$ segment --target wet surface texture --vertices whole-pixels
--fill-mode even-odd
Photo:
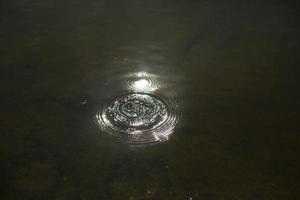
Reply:
[[[148,1],[144,0],[1,0],[0,5],[0,163],[0,199],[7,200],[103,200],[294,200],[299,199],[300,106],[299,85],[299,19],[300,4],[295,1],[266,0],[258,1],[187,0],[183,1],[161,0]]]

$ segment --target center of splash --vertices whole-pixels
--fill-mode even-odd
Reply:
[[[153,94],[135,92],[120,95],[110,101],[99,110],[96,116],[96,121],[103,131],[119,138],[131,145],[145,145],[168,140],[170,136],[173,132],[180,119],[180,112],[177,105],[169,102],[157,95]]]
[[[120,96],[112,101],[108,106],[103,109],[101,115],[104,120],[109,127],[117,131],[122,132],[129,134],[141,134],[148,131],[154,130],[159,125],[164,123],[168,116],[168,111],[166,103],[163,100],[156,96],[151,94],[135,93]]]

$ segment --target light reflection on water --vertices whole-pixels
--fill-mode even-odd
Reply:
[[[134,73],[128,76],[127,86],[126,84],[127,89],[133,92],[153,92],[161,87],[161,86],[158,81],[156,76],[155,75],[144,72],[140,72],[138,73]]]
[[[124,91],[111,98],[107,103],[101,106],[96,115],[96,122],[102,131],[118,138],[132,146],[142,146],[162,142],[168,140],[170,135],[172,134],[179,123],[181,118],[181,113],[178,104],[170,99],[165,98],[160,94],[158,94],[154,91],[160,89],[161,85],[157,79],[156,75],[145,73],[147,72],[140,72],[123,76],[127,79]]]

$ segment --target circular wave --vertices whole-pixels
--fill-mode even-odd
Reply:
[[[121,95],[115,98],[101,109],[98,112],[96,116],[96,120],[98,124],[105,132],[123,139],[130,144],[148,144],[167,140],[180,120],[180,112],[178,107],[176,104],[168,102],[164,99],[156,95],[144,93],[135,92]]]
[[[158,85],[157,84],[153,79],[146,77],[142,78],[141,78],[128,81],[127,86],[128,84],[128,89],[135,92],[152,92],[158,89]]]

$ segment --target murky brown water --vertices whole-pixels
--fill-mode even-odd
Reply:
[[[186,1],[156,0],[152,1],[134,0],[123,1],[119,0],[60,0],[2,0],[0,4],[0,85],[1,90],[0,135],[0,174],[1,186],[0,199],[32,199],[129,200],[208,200],[299,199],[299,160],[300,145],[299,134],[299,57],[299,3],[291,1]]]

